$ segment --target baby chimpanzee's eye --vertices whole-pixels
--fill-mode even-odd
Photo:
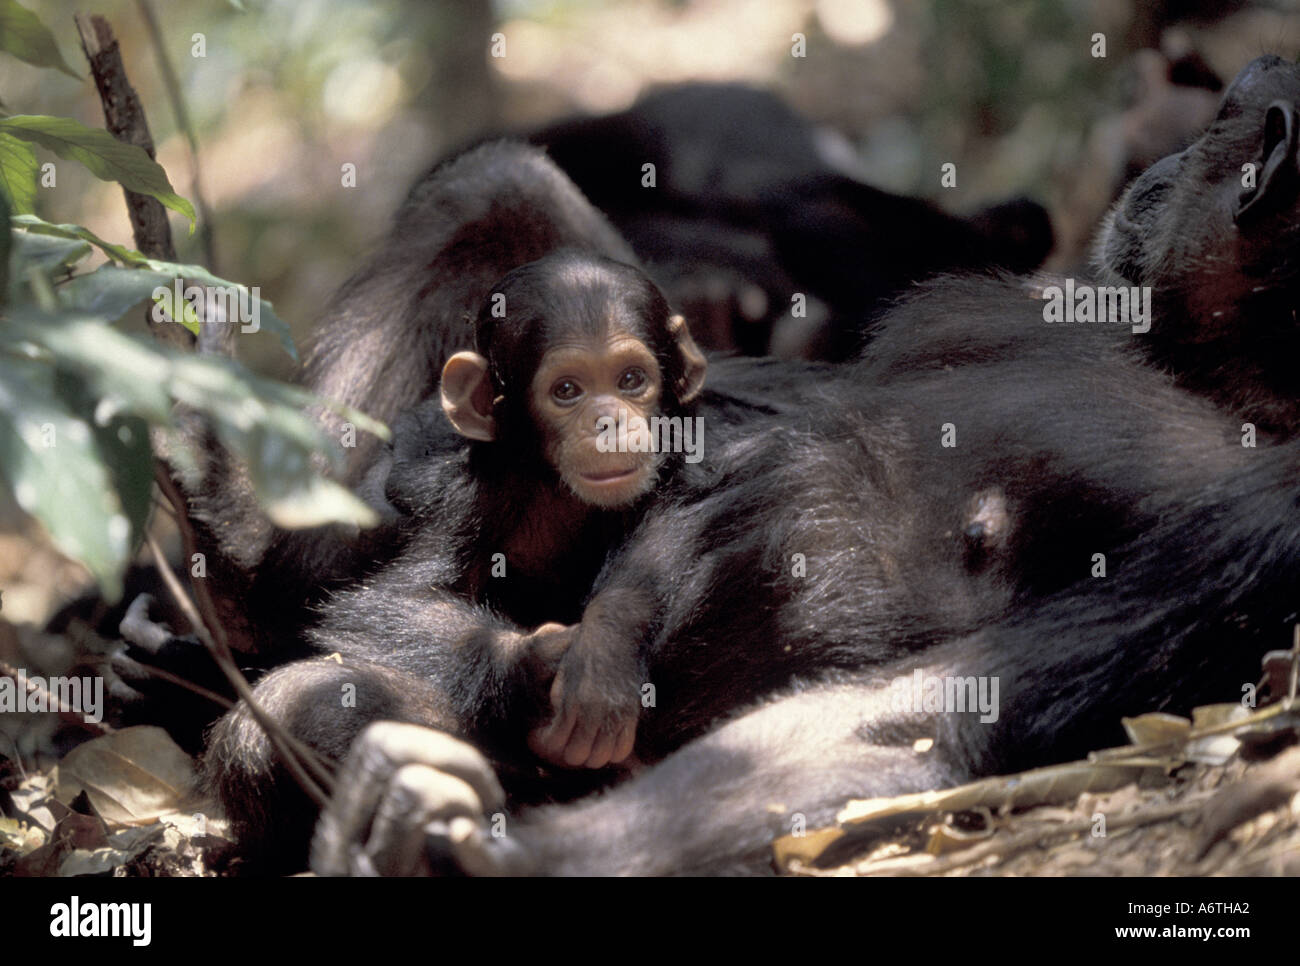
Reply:
[[[647,378],[644,370],[638,367],[634,367],[625,371],[620,378],[618,386],[620,390],[626,392],[631,392],[639,390],[645,385]]]
[[[551,394],[554,399],[560,402],[571,402],[577,399],[582,393],[580,386],[574,381],[568,379],[564,379],[557,382],[551,389]]]

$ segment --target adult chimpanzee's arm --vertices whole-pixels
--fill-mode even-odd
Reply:
[[[569,639],[561,625],[547,624],[530,633],[497,616],[491,611],[435,586],[408,583],[403,567],[395,567],[393,572],[333,599],[327,620],[313,635],[322,650],[337,652],[350,661],[375,662],[420,678],[436,700],[443,727],[481,742],[492,753],[513,754],[522,751],[527,722],[536,722],[543,711],[545,693]]]
[[[448,593],[434,590],[406,593],[374,588],[335,603],[336,618],[317,631],[317,640],[343,657],[291,663],[270,673],[254,688],[255,701],[294,736],[332,761],[340,762],[366,725],[382,719],[415,723],[474,740],[506,771],[523,767],[530,758],[523,744],[528,722],[537,720],[538,707],[567,636],[554,624],[528,634]],[[214,727],[205,762],[205,782],[231,818],[237,836],[249,858],[277,871],[301,867],[317,810],[279,761],[275,749],[243,703]]]
[[[832,821],[836,810],[853,797],[904,792],[950,784],[964,774],[940,757],[913,751],[914,740],[934,734],[931,716],[889,714],[889,695],[882,682],[859,681],[822,687],[773,701],[690,743],[644,773],[606,793],[573,804],[528,810],[513,819],[494,818],[494,835],[488,835],[482,813],[495,807],[490,800],[474,801],[460,775],[472,774],[477,785],[486,765],[469,746],[451,743],[445,734],[381,723],[363,733],[342,773],[342,786],[368,791],[339,798],[323,816],[313,848],[313,867],[323,874],[365,873],[408,874],[443,870],[447,861],[475,874],[623,874],[770,873],[772,840],[803,821],[811,828]],[[424,829],[432,834],[423,849],[397,827]],[[377,817],[402,814],[398,827]]]

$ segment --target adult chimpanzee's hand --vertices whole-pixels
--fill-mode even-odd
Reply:
[[[176,681],[188,682],[216,695],[234,700],[233,690],[204,645],[193,634],[177,635],[168,624],[152,620],[151,609],[155,602],[149,594],[141,594],[130,605],[120,625],[124,644],[113,652],[110,662],[109,694],[124,723],[161,724],[185,749],[196,751],[202,747],[202,734],[221,712],[221,707]]]
[[[526,855],[521,846],[496,830],[496,823],[503,824],[504,793],[489,762],[471,746],[442,732],[415,725],[386,721],[369,725],[357,739],[337,777],[335,795],[319,820],[312,847],[311,868],[320,875],[380,875],[403,876],[452,874],[495,875],[527,873]]]

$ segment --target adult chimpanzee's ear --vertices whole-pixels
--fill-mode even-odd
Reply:
[[[479,354],[462,350],[450,357],[443,368],[440,392],[442,407],[453,426],[462,435],[473,440],[490,441],[496,439],[496,424],[492,414],[493,395],[487,360]]]
[[[669,333],[673,336],[682,361],[682,375],[674,389],[679,402],[686,403],[695,399],[702,390],[707,366],[707,361],[690,334],[684,318],[680,315],[674,315],[669,319],[668,326]]]
[[[1300,140],[1300,124],[1295,105],[1286,101],[1278,100],[1271,103],[1266,113],[1263,133],[1262,170],[1258,173],[1256,186],[1243,192],[1239,197],[1235,220],[1239,223],[1265,213],[1279,212],[1293,206],[1300,181],[1300,172],[1297,168],[1297,147]]]

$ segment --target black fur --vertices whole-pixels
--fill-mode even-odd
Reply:
[[[579,775],[574,785],[539,769],[521,745],[538,701],[517,623],[450,592],[466,565],[447,548],[473,545],[472,488],[442,485],[464,474],[462,445],[446,446],[436,413],[424,409],[400,428],[385,486],[389,501],[410,514],[400,554],[363,583],[333,595],[313,636],[319,647],[343,654],[344,664],[291,664],[258,685],[265,704],[303,738],[333,754],[361,736],[315,847],[320,871],[364,871],[392,818],[372,824],[369,807],[423,786],[422,808],[440,795],[390,768],[392,735],[362,729],[378,716],[422,724],[470,739],[491,756],[513,803],[506,841],[483,846],[498,871],[558,873],[760,872],[770,869],[770,841],[801,814],[813,828],[853,797],[921,790],[991,773],[1069,758],[1120,739],[1120,715],[1235,697],[1256,676],[1260,652],[1288,640],[1300,547],[1297,495],[1300,443],[1278,417],[1255,448],[1242,446],[1243,403],[1263,397],[1283,414],[1295,395],[1274,379],[1273,343],[1227,338],[1212,378],[1191,357],[1166,348],[1222,335],[1221,307],[1236,307],[1244,331],[1291,332],[1265,299],[1221,299],[1262,278],[1289,294],[1295,203],[1287,165],[1276,165],[1257,191],[1219,204],[1238,176],[1237,149],[1287,159],[1286,108],[1300,99],[1298,68],[1274,59],[1257,62],[1230,88],[1220,120],[1180,161],[1160,163],[1128,197],[1101,248],[1106,278],[1160,286],[1150,342],[1115,326],[1045,324],[1042,305],[1019,280],[943,279],[889,314],[865,359],[836,373],[763,366],[774,390],[765,407],[759,370],[722,366],[698,410],[706,422],[705,460],[675,472],[584,588],[585,577],[554,597],[555,612],[593,614],[612,645],[639,647],[657,700],[641,716],[636,755],[650,766],[598,796],[577,796],[580,785],[619,777]],[[208,765],[251,847],[270,839],[299,849],[308,835],[307,811],[261,809],[286,794],[265,741],[242,709],[220,725]],[[995,721],[970,712],[904,712],[892,706],[888,683],[916,672],[996,678],[1001,696]],[[971,556],[972,501],[996,493],[998,538]],[[1243,263],[1223,262],[1230,225],[1202,217],[1208,209],[1242,215]],[[350,683],[369,694],[364,710],[342,706],[337,695]],[[426,773],[447,745],[429,733]],[[424,812],[398,810],[422,837]],[[1197,272],[1213,262],[1219,275],[1198,285]]]
[[[1053,246],[1053,232],[1045,209],[1023,198],[964,217],[950,214],[923,200],[897,195],[863,184],[830,159],[814,126],[772,93],[734,84],[694,83],[653,92],[626,111],[606,116],[566,120],[532,134],[595,205],[608,214],[674,301],[690,313],[698,338],[708,346],[760,354],[779,349],[787,355],[844,360],[859,350],[874,318],[913,283],[944,272],[997,269],[1021,272],[1037,267]],[[796,292],[824,304],[827,318],[796,334],[791,299]],[[656,186],[642,188],[643,164],[655,165]],[[761,290],[757,310],[745,307],[747,290]],[[725,322],[708,323],[722,297]]]

